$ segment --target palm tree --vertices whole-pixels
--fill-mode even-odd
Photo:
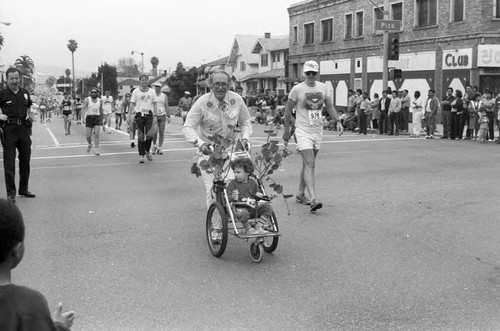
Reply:
[[[159,62],[159,61],[158,57],[154,56],[150,59],[150,63],[151,63],[153,68],[153,72],[152,73],[155,78],[157,75],[157,69]]]
[[[75,40],[71,39],[68,42],[67,46],[70,51],[72,55],[72,65],[73,79],[73,83],[72,85],[74,88],[75,84],[75,78],[74,59],[74,53],[78,47],[78,43]],[[72,96],[74,92],[72,88]]]
[[[2,34],[0,32],[0,50],[3,46],[4,38]]]
[[[26,82],[29,88],[33,82],[33,78],[35,66],[33,61],[30,57],[26,55],[22,55],[17,59],[16,60],[13,66],[21,71],[21,86],[26,89]]]
[[[71,71],[70,69],[66,69],[65,72],[66,78],[64,80],[64,83],[66,83],[66,79],[67,78],[69,82],[70,79]],[[66,88],[67,88],[65,85],[64,91],[66,92]]]

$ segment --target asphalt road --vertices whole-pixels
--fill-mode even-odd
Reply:
[[[23,212],[27,229],[25,259],[13,273],[15,283],[30,286],[44,293],[51,307],[62,301],[65,308],[77,311],[73,330],[500,330],[500,264],[499,145],[461,141],[413,139],[407,137],[359,136],[349,132],[340,137],[328,131],[316,167],[317,192],[325,207],[313,215],[305,207],[290,200],[290,217],[282,200],[273,202],[282,235],[276,253],[266,255],[259,265],[250,260],[248,242],[231,237],[225,254],[219,259],[212,257],[207,246],[204,229],[206,213],[202,181],[189,174],[190,161],[195,152],[180,134],[181,119],[176,118],[167,129],[166,153],[145,164],[138,164],[136,149],[131,149],[124,133],[102,134],[101,156],[87,155],[83,126],[73,126],[71,136],[64,136],[62,120],[34,127],[31,190],[38,194],[35,199],[18,198],[18,205]],[[300,154],[294,154],[283,162],[283,168],[275,176],[288,193],[295,194],[301,162]],[[264,141],[263,126],[255,126],[254,147]]]

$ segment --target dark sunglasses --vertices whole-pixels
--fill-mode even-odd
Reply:
[[[309,76],[309,75],[316,76],[317,74],[317,72],[311,71],[309,71],[304,73],[306,74],[304,75]]]

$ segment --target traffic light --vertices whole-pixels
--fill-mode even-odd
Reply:
[[[393,68],[389,69],[389,80],[393,80],[402,78],[402,70],[400,69],[396,69]]]
[[[389,48],[388,59],[391,60],[399,60],[399,34],[397,33],[392,33],[394,34],[389,34],[389,45],[388,50]]]

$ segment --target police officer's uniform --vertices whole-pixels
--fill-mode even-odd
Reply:
[[[28,184],[30,172],[31,142],[31,129],[32,123],[29,118],[29,109],[32,104],[29,93],[26,89],[20,87],[16,94],[8,87],[0,92],[0,107],[3,113],[9,118],[5,121],[0,121],[4,134],[3,154],[4,164],[4,174],[7,193],[9,200],[15,201],[16,192],[15,177],[15,169],[16,147],[19,153],[19,173],[20,177],[19,184],[19,194],[29,197],[34,197],[35,195],[28,191]]]

